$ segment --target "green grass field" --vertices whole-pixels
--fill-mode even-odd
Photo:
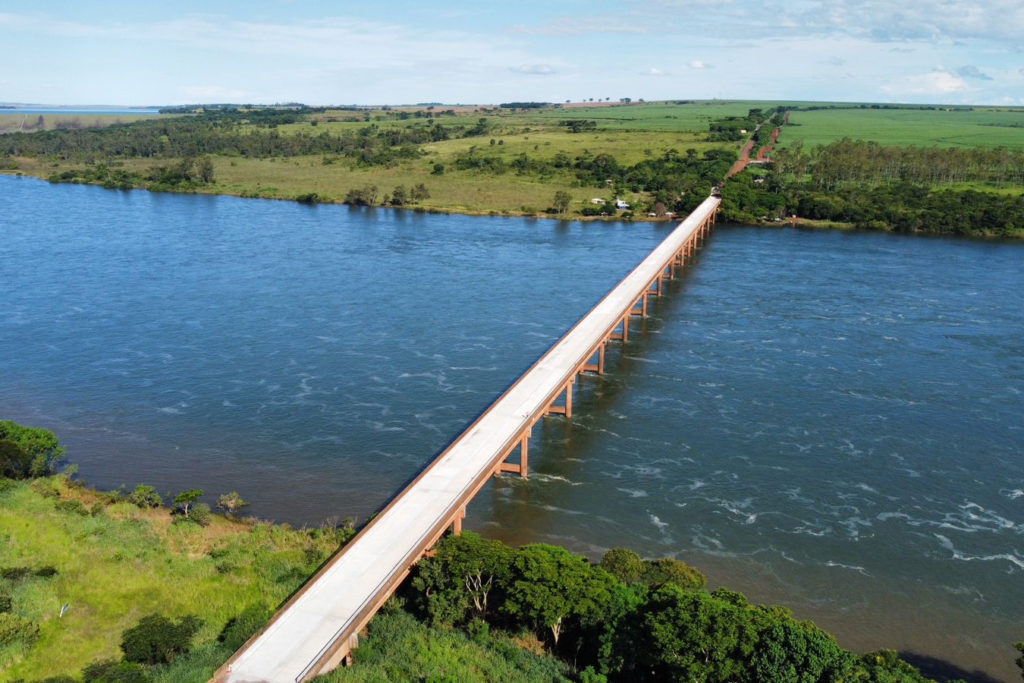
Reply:
[[[38,624],[41,632],[35,645],[27,649],[18,643],[0,646],[0,680],[35,680],[61,674],[76,675],[86,664],[103,659],[119,659],[120,634],[147,614],[157,612],[173,618],[193,613],[204,621],[196,642],[206,651],[205,673],[195,678],[168,671],[166,680],[203,680],[229,655],[214,641],[226,623],[250,603],[277,606],[312,573],[316,566],[338,547],[334,533],[312,534],[267,524],[232,522],[216,516],[207,528],[190,523],[172,524],[167,509],[144,510],[125,502],[109,504],[93,492],[70,485],[62,476],[29,482],[4,481],[0,494],[0,569],[53,567],[57,573],[47,578],[0,579],[0,589],[12,597],[11,612]],[[77,499],[86,507],[77,511],[59,507]],[[64,617],[59,616],[63,604],[70,605]],[[100,501],[94,515],[86,511]]]
[[[846,137],[871,141],[890,146],[990,147],[1024,148],[1024,109],[1011,110],[992,108],[937,110],[893,109],[856,109],[791,111],[790,126],[786,127],[779,141],[780,147],[801,140],[806,148],[826,144]]]

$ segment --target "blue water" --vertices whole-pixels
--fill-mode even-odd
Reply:
[[[1024,610],[1024,310],[1024,245],[845,233],[721,228],[624,349],[609,354],[609,375],[582,379],[572,422],[550,417],[534,428],[529,481],[506,477],[485,488],[469,510],[469,526],[511,541],[551,540],[595,555],[616,545],[682,558],[756,600],[782,602],[837,634],[842,644],[859,650],[890,646],[1004,679],[1014,677],[1012,641],[1024,638],[1019,616]],[[226,198],[119,192],[0,176],[0,416],[55,429],[87,480],[104,488],[148,482],[167,492],[198,486],[213,494],[238,489],[257,515],[296,522],[369,514],[384,502],[656,244],[670,226],[576,223],[432,215]]]

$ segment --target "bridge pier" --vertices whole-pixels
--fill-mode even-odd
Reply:
[[[461,535],[462,531],[463,521],[466,515],[466,509],[464,505],[457,512],[452,522],[451,528],[453,535]]]
[[[631,317],[627,314],[616,325],[616,330],[621,324],[621,332],[613,332],[609,334],[608,339],[615,340],[622,340],[625,344],[628,340],[629,318]]]
[[[563,415],[567,418],[572,418],[572,407],[573,385],[575,382],[575,374],[572,379],[563,387],[564,397],[564,402],[561,406],[554,403],[550,404],[545,412],[545,416],[554,414],[559,415]]]
[[[598,346],[596,350],[592,352],[588,358],[580,368],[580,373],[587,372],[594,372],[598,374],[604,374],[604,366],[606,341],[602,341]],[[595,353],[597,356],[597,363],[590,363]]]
[[[532,425],[516,445],[511,448],[506,455],[495,472],[495,477],[505,472],[517,473],[524,479],[528,478],[528,467],[529,445],[530,432],[532,431]],[[508,462],[508,458],[518,446],[520,453],[519,463],[512,463]]]

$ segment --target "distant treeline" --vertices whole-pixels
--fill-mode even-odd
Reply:
[[[712,120],[709,125],[708,141],[719,141],[734,142],[746,139],[758,126],[763,124],[762,130],[766,129],[769,136],[773,126],[782,122],[786,108],[782,107],[764,110],[760,108],[750,109],[746,117],[731,116]]]
[[[468,151],[459,155],[455,161],[455,169],[480,171],[496,174],[513,172],[519,175],[536,175],[542,178],[565,172],[573,174],[580,185],[598,187],[614,187],[617,191],[648,192],[654,194],[654,201],[664,203],[668,209],[675,211],[690,211],[707,196],[709,189],[723,178],[735,160],[735,152],[726,150],[707,150],[701,156],[692,148],[681,154],[676,150],[670,150],[657,157],[644,160],[632,165],[622,165],[613,155],[605,153],[594,155],[587,152],[573,157],[563,152],[556,153],[552,158],[531,157],[524,152],[510,160],[472,146]]]
[[[726,219],[739,222],[751,222],[795,215],[807,219],[847,223],[860,228],[943,235],[1011,237],[1024,237],[1024,196],[972,190],[935,189],[907,182],[888,184],[850,183],[827,190],[818,188],[814,182],[782,183],[770,175],[761,183],[755,183],[752,175],[744,174],[729,181],[723,196],[723,212]]]
[[[14,133],[0,137],[0,156],[22,156],[51,157],[67,161],[118,160],[132,158],[180,158],[207,155],[235,156],[259,158],[323,154],[347,156],[362,165],[388,165],[400,159],[417,157],[420,153],[417,145],[458,137],[481,135],[488,131],[487,126],[442,126],[432,122],[385,129],[372,123],[356,131],[339,134],[299,131],[286,135],[274,129],[277,124],[289,122],[299,114],[288,111],[262,110],[243,114],[218,112],[186,117],[148,120],[98,129]]]
[[[1011,150],[1000,147],[989,149],[977,148],[899,147],[846,138],[808,151],[798,142],[773,154],[776,172],[801,178],[809,172],[814,186],[820,189],[835,189],[846,182],[864,182],[877,183],[912,182],[930,186],[972,182],[990,183],[997,186],[1024,185],[1024,150]]]

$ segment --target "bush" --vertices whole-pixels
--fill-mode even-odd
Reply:
[[[253,635],[266,624],[273,613],[263,604],[251,604],[235,617],[228,621],[218,638],[219,642],[233,651],[239,648]]]
[[[83,683],[147,683],[151,680],[142,665],[126,661],[104,660],[89,665],[82,671]]]
[[[127,496],[127,501],[141,508],[157,508],[163,506],[163,500],[155,488],[152,486],[140,484]]]
[[[64,457],[65,449],[58,444],[57,437],[48,430],[23,426],[12,421],[0,421],[0,476],[14,478],[30,478],[46,476],[54,472],[57,464]]]
[[[20,642],[27,647],[31,646],[39,636],[39,626],[26,618],[4,611],[0,616],[0,647]]]
[[[55,509],[61,512],[83,516],[89,516],[89,510],[81,501],[72,499],[74,500],[60,500],[55,503]]]
[[[127,661],[150,665],[155,664],[170,663],[179,655],[189,651],[192,639],[202,624],[196,616],[186,616],[175,622],[159,614],[152,614],[142,618],[137,625],[123,632],[121,647]]]
[[[199,503],[194,506],[189,515],[188,519],[198,525],[204,527],[209,525],[212,520],[212,513],[209,505],[205,503]]]

